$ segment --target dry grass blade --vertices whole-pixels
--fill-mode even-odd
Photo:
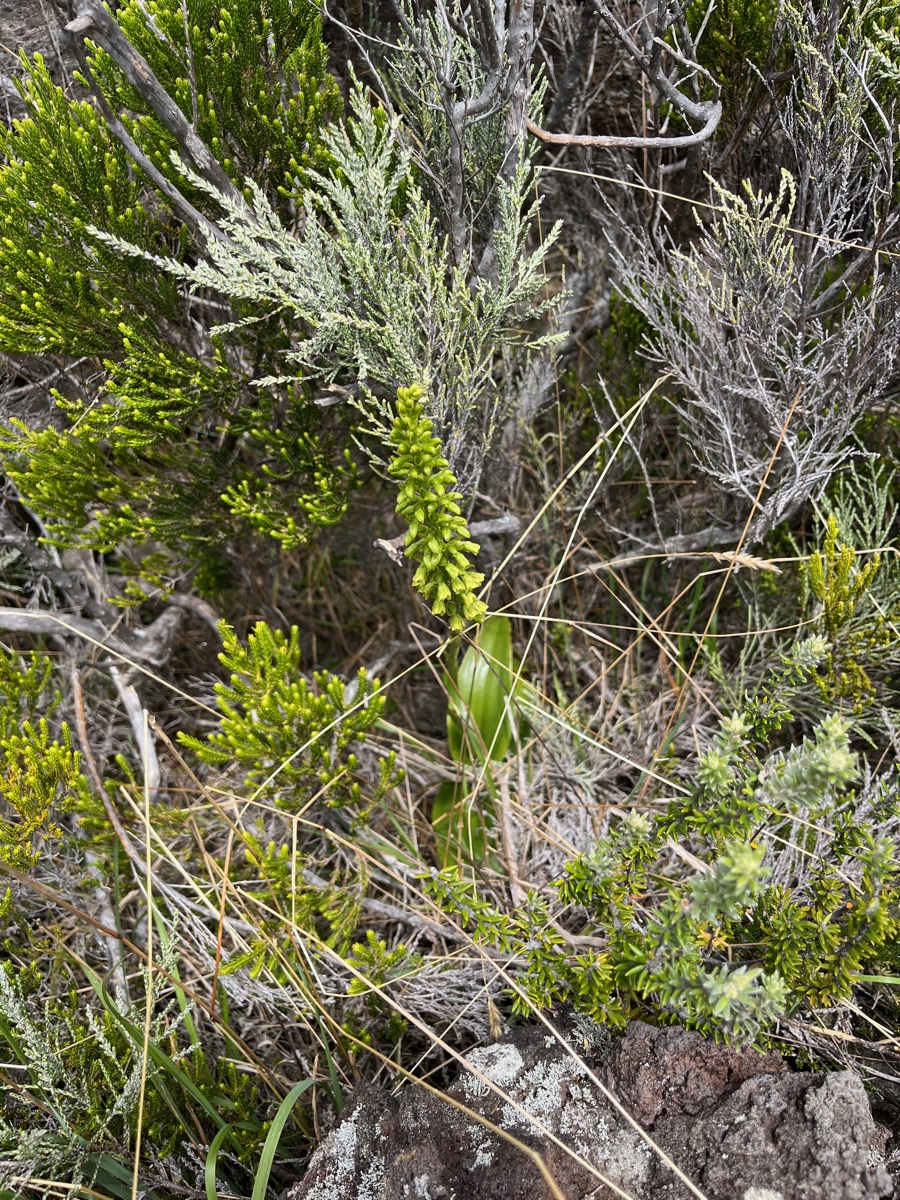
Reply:
[[[762,559],[746,553],[740,553],[728,554],[710,551],[708,556],[717,561],[729,564],[736,571],[742,568],[757,571],[764,571],[778,574],[782,574],[782,569],[777,562],[767,559]]]
[[[151,745],[148,714],[143,710],[142,743],[144,754],[144,811],[146,858],[147,949],[145,978],[146,990],[142,1053],[134,1152],[134,1170],[132,1184],[132,1200],[137,1200],[140,1188],[141,1162],[141,1148],[144,1124],[147,1077],[149,1066],[151,1029],[155,996],[153,981],[153,927],[154,923],[153,906],[153,880],[151,847],[151,776],[153,772],[150,749]],[[158,776],[158,764],[155,769]]]

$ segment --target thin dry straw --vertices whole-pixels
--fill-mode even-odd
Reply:
[[[624,415],[617,421],[563,479],[521,536],[513,549],[500,565],[492,578],[491,583],[498,577],[512,556],[528,535],[562,488],[602,443],[616,431],[623,431],[616,450],[620,447],[652,395],[670,377],[667,373],[660,376],[630,409],[628,414],[629,420],[626,427]],[[575,523],[560,561],[546,585],[540,615],[545,615],[554,588],[572,551],[581,521],[594,496],[604,480],[615,456],[614,452],[595,481],[590,497],[583,506]],[[532,628],[511,688],[505,699],[503,719],[508,719],[511,702],[516,689],[519,685],[538,627],[536,623]],[[478,776],[477,786],[481,786],[485,777],[488,761],[487,757]],[[482,590],[482,594],[490,588],[490,583]],[[493,750],[493,741],[488,753]]]
[[[147,983],[140,1081],[135,1142],[135,1157],[132,1184],[132,1200],[137,1200],[140,1180],[140,1158],[145,1109],[145,1103],[149,1056],[149,1047],[154,1000],[153,979],[153,884],[151,838],[149,834],[151,827],[150,798],[150,769],[149,758],[150,742],[147,710],[143,709],[143,726],[144,820],[148,834],[146,841],[147,947],[146,974]]]

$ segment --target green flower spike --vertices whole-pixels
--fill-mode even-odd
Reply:
[[[484,575],[471,569],[468,555],[478,554],[479,546],[470,540],[469,530],[460,508],[461,495],[455,490],[457,481],[442,453],[439,439],[432,434],[432,421],[425,417],[421,400],[425,388],[416,385],[398,390],[397,413],[389,438],[396,452],[387,470],[401,482],[396,510],[410,525],[405,541],[406,556],[420,564],[413,578],[413,585],[427,600],[436,616],[445,616],[452,632],[459,632],[467,621],[480,622],[486,614],[486,605],[475,597],[475,590],[483,581]]]

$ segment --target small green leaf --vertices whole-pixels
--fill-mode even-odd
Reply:
[[[457,762],[469,761],[473,753],[482,763],[489,757],[495,761],[502,761],[514,738],[514,714],[509,698],[515,683],[515,672],[512,653],[510,620],[503,616],[494,616],[486,620],[477,632],[474,644],[467,651],[458,669],[455,683],[445,676],[450,698],[448,710],[448,738],[451,754]]]

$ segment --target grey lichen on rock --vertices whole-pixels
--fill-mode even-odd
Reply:
[[[568,1015],[558,1021],[559,1032],[581,1055],[572,1056],[544,1026],[516,1028],[505,1041],[473,1050],[448,1095],[537,1152],[566,1200],[610,1200],[624,1193],[636,1200],[688,1200],[692,1193],[595,1083],[599,1080],[708,1200],[883,1200],[894,1193],[889,1175],[871,1152],[879,1140],[862,1082],[853,1073],[790,1073],[779,1056],[717,1045],[681,1028],[658,1029],[636,1022],[610,1046],[602,1038],[591,1048]],[[305,1178],[288,1190],[284,1200],[551,1200],[551,1190],[533,1158],[456,1107],[413,1085],[391,1097],[366,1087],[354,1095],[346,1116],[316,1152]]]

